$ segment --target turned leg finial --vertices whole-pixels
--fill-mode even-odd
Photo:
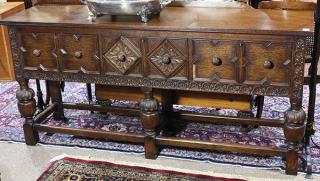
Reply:
[[[284,132],[284,134],[287,141],[287,145],[286,166],[286,173],[292,175],[297,175],[298,163],[298,152],[299,146],[303,138],[305,133],[306,123],[305,124],[306,116],[305,111],[301,108],[298,110],[289,109],[285,114],[285,120],[286,120],[284,128],[283,126]]]
[[[16,96],[18,100],[18,108],[20,113],[25,119],[23,126],[26,144],[31,145],[35,145],[39,139],[38,132],[34,131],[33,126],[33,117],[36,111],[36,102],[34,98],[35,94],[33,90],[28,86],[28,80],[21,80],[19,81],[18,81],[20,86],[20,90],[17,90],[16,95]]]
[[[156,143],[156,141],[157,129],[160,123],[160,120],[159,105],[157,100],[153,98],[152,89],[150,88],[142,88],[142,90],[144,94],[144,99],[141,100],[140,105],[140,113],[142,124],[144,128],[145,132],[145,139],[144,143],[145,151],[145,157],[149,159],[154,159],[157,157],[158,153],[158,149]]]

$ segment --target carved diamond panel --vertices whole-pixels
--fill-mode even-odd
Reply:
[[[175,48],[170,41],[166,40],[164,42],[149,55],[149,59],[152,63],[165,77],[169,77],[173,75],[184,63],[186,61],[186,57],[184,57],[184,55],[180,53],[180,51]]]
[[[129,69],[135,65],[137,61],[141,58],[141,53],[139,49],[128,39],[124,37],[121,37],[119,41],[118,41],[104,54],[104,58],[117,68],[122,74],[125,74]]]

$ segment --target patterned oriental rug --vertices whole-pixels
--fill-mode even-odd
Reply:
[[[133,181],[139,180],[152,181],[175,181],[179,180],[184,181],[204,181],[208,180],[213,181],[244,181],[243,179],[227,178],[198,174],[180,172],[169,170],[156,169],[138,166],[132,166],[107,162],[97,161],[92,161],[80,159],[65,157],[65,158],[52,162],[50,166],[46,170],[36,181],[66,181],[95,180],[100,181],[104,180]]]
[[[228,126],[208,124],[190,123],[176,136],[178,137],[202,140],[210,140],[218,142],[236,143],[243,144],[267,146],[275,147],[281,145],[285,142],[282,129],[262,126],[247,133],[240,133],[240,126]],[[95,113],[91,115],[89,111],[71,110],[65,110],[65,115],[69,120],[68,124],[48,118],[45,124],[60,126],[66,126],[74,128],[83,128],[97,130],[115,131],[139,134],[143,134],[143,129],[138,117],[133,117],[119,116],[112,114],[103,114]],[[164,157],[218,163],[255,167],[274,169],[283,169],[286,163],[279,157],[261,157],[243,154],[223,153],[215,152],[199,151],[187,149],[180,149],[165,147],[160,151],[160,157]],[[24,142],[24,136],[22,127],[23,121],[18,111],[15,93],[18,88],[17,82],[5,82],[0,84],[0,141],[20,142]],[[88,139],[69,135],[40,133],[40,142],[41,144],[91,148],[127,152],[138,154],[144,154],[143,146],[103,140]],[[284,98],[266,97],[263,115],[266,118],[283,119],[283,114],[289,107],[288,99]],[[86,88],[85,84],[73,83],[66,83],[65,91],[63,94],[64,101],[73,102],[87,102]],[[202,113],[207,113],[236,115],[236,110],[221,110],[217,111],[213,108],[207,108],[180,106],[174,108]],[[313,161],[313,172],[320,174],[320,150],[313,145],[311,150]],[[318,103],[316,106],[316,124],[319,129],[320,126],[320,106],[319,102],[320,94],[320,84],[317,88]],[[138,106],[136,102],[116,101],[112,101],[112,105],[117,106],[135,107]],[[303,107],[307,108],[308,89],[305,87],[304,92]],[[320,132],[318,130],[312,139],[317,143],[320,143]],[[31,87],[35,88],[35,82],[30,82]],[[301,155],[304,156],[303,150],[301,148]],[[304,172],[303,168],[299,168],[299,171]]]

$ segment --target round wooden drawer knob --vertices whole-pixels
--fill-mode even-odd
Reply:
[[[169,56],[165,56],[162,60],[162,63],[165,64],[170,64],[171,62],[171,58]]]
[[[80,51],[76,51],[74,54],[75,57],[79,59],[82,57],[82,52]]]
[[[36,50],[33,50],[33,55],[37,57],[40,57],[41,53],[42,52],[38,49],[34,49]]]
[[[268,69],[272,69],[274,65],[272,62],[273,61],[267,60],[266,60],[263,65],[264,67],[264,68]]]
[[[118,57],[118,61],[123,62],[125,62],[126,58],[127,57],[123,54],[120,54]]]
[[[220,66],[222,64],[222,60],[221,59],[217,57],[213,57],[213,60],[212,61],[213,65],[218,66]]]

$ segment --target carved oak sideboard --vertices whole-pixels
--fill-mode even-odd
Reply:
[[[286,159],[286,174],[297,174],[298,158],[298,148],[305,133],[305,113],[302,108],[302,96],[306,40],[312,35],[313,19],[313,12],[288,12],[268,10],[242,9],[188,8],[165,8],[158,17],[145,24],[132,17],[119,17],[101,16],[93,23],[87,21],[87,10],[85,6],[39,6],[31,8],[1,21],[1,24],[9,25],[9,30],[16,77],[20,85],[17,95],[19,112],[25,117],[24,130],[26,144],[31,145],[37,144],[39,131],[68,134],[145,144],[145,158],[156,159],[158,152],[158,146],[170,146],[265,155],[280,155]],[[185,139],[167,136],[159,133],[164,125],[171,126],[172,105],[169,97],[165,97],[161,109],[153,94],[153,89],[193,91],[195,95],[204,92],[243,95],[277,96],[290,98],[291,108],[286,112],[283,120],[249,118],[214,115],[205,115],[186,112],[180,112],[179,119],[211,123],[246,124],[282,127],[288,146],[278,148],[249,145],[222,143]],[[74,104],[62,102],[60,81],[72,81],[117,86],[140,87],[145,96],[140,103],[140,109],[111,107],[94,104]],[[54,118],[64,120],[63,109],[79,109],[112,112],[131,115],[139,115],[146,134],[140,135],[50,126],[42,124],[43,120],[53,113]],[[35,115],[36,107],[34,92],[28,85],[28,79],[37,79],[48,80],[52,103],[43,111]]]

